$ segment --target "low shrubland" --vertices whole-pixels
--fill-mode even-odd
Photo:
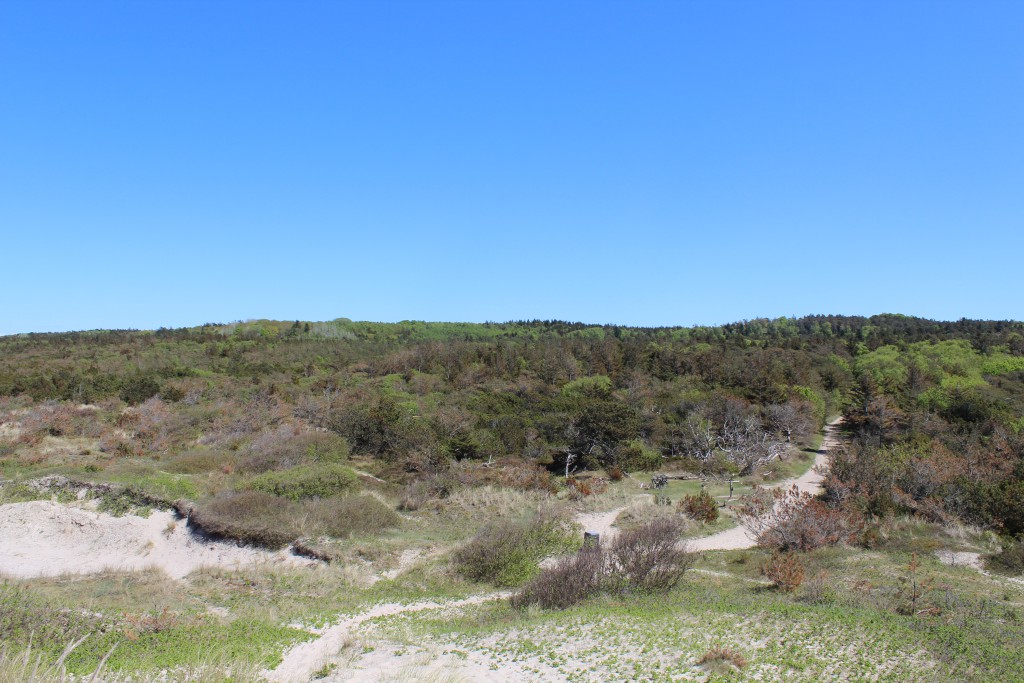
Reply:
[[[604,548],[600,544],[586,545],[576,555],[563,558],[537,576],[512,598],[512,604],[519,609],[535,605],[545,609],[565,609],[603,591],[622,593],[669,591],[676,586],[696,559],[681,540],[682,524],[670,518],[660,518],[620,533]]]
[[[336,463],[301,465],[287,470],[267,472],[247,480],[240,486],[245,489],[270,494],[295,501],[312,498],[325,498],[349,492],[356,486],[357,477],[350,467]]]
[[[494,521],[483,526],[471,540],[455,552],[453,559],[457,572],[471,580],[493,583],[498,586],[517,586],[532,578],[538,571],[538,563],[547,557],[572,550],[579,545],[579,530],[574,526],[543,512],[523,522],[515,521]]]
[[[261,491],[241,491],[222,494],[194,507],[189,521],[201,531],[214,537],[239,541],[273,549],[283,547],[303,536],[345,538],[355,535],[376,534],[399,525],[402,520],[393,509],[375,497],[368,494],[297,500],[277,496]]]
[[[74,491],[33,490],[24,482],[49,473],[117,489],[99,497],[102,510],[125,514],[180,498],[194,525],[220,537],[272,547],[296,542],[329,549],[336,563],[302,571],[275,567],[200,570],[159,601],[116,585],[69,576],[45,582],[53,600],[4,641],[21,654],[35,630],[34,652],[54,662],[66,644],[91,633],[66,664],[77,673],[90,673],[115,640],[123,641],[108,663],[118,672],[174,672],[201,661],[267,666],[288,644],[307,636],[282,625],[306,620],[321,625],[370,605],[491,593],[478,582],[521,587],[509,606],[447,611],[435,629],[475,652],[492,648],[496,667],[511,659],[594,680],[701,677],[695,666],[712,648],[731,648],[748,658],[744,675],[812,680],[846,677],[885,680],[1015,680],[1023,641],[1019,584],[963,566],[942,568],[935,559],[938,550],[991,553],[997,533],[1009,540],[1024,531],[1020,504],[1023,327],[1015,323],[942,323],[884,316],[872,319],[826,317],[745,323],[717,328],[644,330],[547,322],[495,325],[249,323],[179,330],[24,336],[0,339],[0,450],[1,503],[51,496],[74,505]],[[808,465],[817,425],[844,411],[848,448],[836,450],[823,499],[761,491],[713,520],[728,492],[722,475],[740,473],[737,495],[768,476],[799,476]],[[731,510],[744,508],[762,547],[737,553],[710,553],[696,562],[704,572],[680,580],[693,558],[680,552],[668,523],[706,533],[736,522]],[[557,505],[561,516],[631,506],[618,517],[619,538],[578,553],[579,530],[537,522],[533,511]],[[1020,542],[1006,541],[987,567],[1009,575],[1021,573]],[[668,472],[661,504],[633,504],[641,482]],[[990,533],[954,538],[942,530],[960,520]],[[413,618],[402,617],[392,637],[416,630]],[[130,594],[135,604],[118,604],[109,596]],[[708,475],[707,493],[693,475]],[[580,644],[569,653],[559,637]]]

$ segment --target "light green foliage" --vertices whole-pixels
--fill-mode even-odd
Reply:
[[[356,486],[357,478],[351,468],[337,463],[321,463],[309,465],[302,465],[288,470],[271,472],[254,477],[243,483],[242,488],[267,493],[296,501],[309,498],[325,498],[348,492]]]
[[[561,394],[566,397],[581,397],[606,398],[611,394],[612,386],[612,382],[609,377],[601,375],[596,376],[582,377],[567,383],[561,388]]]
[[[1003,354],[997,354],[987,359],[982,363],[981,370],[982,374],[987,375],[1002,375],[1024,371],[1024,356],[1010,356]]]
[[[885,346],[858,356],[855,360],[855,372],[866,374],[871,377],[875,384],[885,393],[894,394],[898,392],[906,382],[908,370],[899,349],[894,346]]]

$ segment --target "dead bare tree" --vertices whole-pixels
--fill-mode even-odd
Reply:
[[[787,446],[765,430],[758,419],[754,417],[746,417],[740,425],[734,421],[723,426],[719,447],[726,457],[736,468],[739,475],[744,476],[751,474],[759,468],[778,458],[785,453]]]
[[[687,425],[690,437],[688,450],[691,457],[703,463],[711,461],[718,446],[719,436],[711,421],[697,412],[691,412],[687,417]]]
[[[808,414],[808,406],[797,401],[790,400],[785,403],[767,406],[766,415],[768,425],[772,430],[785,436],[787,443],[791,443],[794,435],[799,436],[811,430],[811,420]]]

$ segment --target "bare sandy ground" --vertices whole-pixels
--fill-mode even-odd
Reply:
[[[262,673],[272,683],[296,683],[305,682],[325,664],[333,659],[349,642],[360,625],[372,619],[427,610],[455,609],[506,597],[508,593],[499,592],[445,603],[426,601],[408,604],[390,603],[378,605],[362,613],[348,617],[329,627],[311,631],[318,634],[319,638],[295,646],[285,653],[282,662],[274,669]],[[338,673],[346,678],[332,677],[332,680],[367,681],[388,680],[387,675],[397,673],[401,668],[401,662],[391,656],[378,662],[379,657],[362,663],[360,667]]]
[[[177,520],[171,512],[155,511],[145,518],[131,515],[119,517],[50,501],[33,501],[0,506],[0,574],[28,578],[69,573],[84,574],[110,570],[139,570],[158,567],[177,580],[203,566],[234,567],[260,562],[298,565],[314,563],[285,551],[273,552],[221,542],[204,541],[188,531],[184,520]]]
[[[949,566],[961,566],[968,567],[988,577],[1020,586],[1024,586],[1024,576],[1020,577],[1010,577],[997,575],[985,569],[980,553],[963,551],[959,552],[948,550],[937,550],[936,555],[940,562]]]

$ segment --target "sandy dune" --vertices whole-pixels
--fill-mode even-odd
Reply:
[[[50,501],[34,501],[0,506],[0,574],[26,578],[72,573],[83,574],[109,570],[137,570],[156,567],[174,578],[182,578],[201,566],[235,567],[258,562],[306,564],[311,562],[292,555],[286,551],[272,552],[229,543],[204,541],[189,532],[183,519],[178,521],[170,511],[154,511],[146,518],[130,515],[119,517]]]

